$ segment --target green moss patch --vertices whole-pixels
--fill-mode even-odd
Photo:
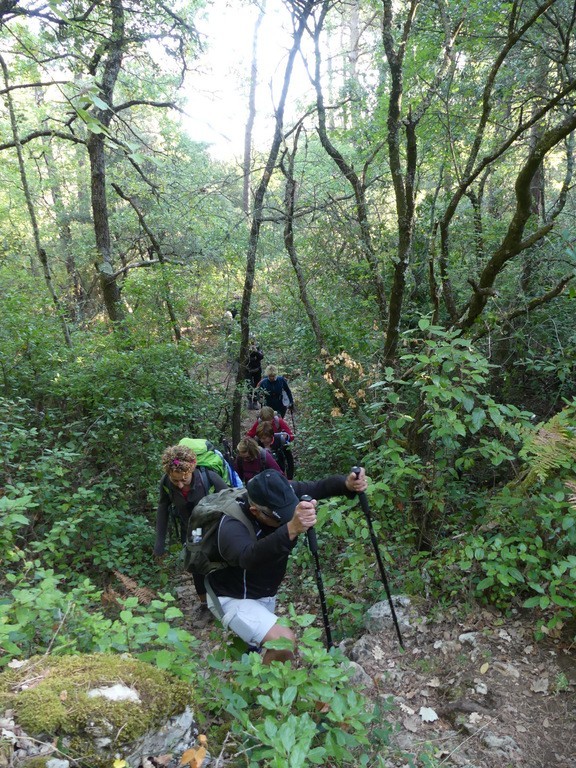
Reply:
[[[116,751],[163,724],[171,717],[181,713],[193,702],[193,691],[190,686],[166,672],[129,657],[108,655],[82,655],[59,657],[34,657],[19,669],[6,669],[0,677],[0,707],[15,711],[15,719],[28,735],[40,738],[68,738],[71,754],[84,757],[93,753],[93,738],[109,737]],[[89,697],[88,692],[95,688],[105,688],[121,683],[137,692],[141,702],[127,701],[114,701],[101,696]]]

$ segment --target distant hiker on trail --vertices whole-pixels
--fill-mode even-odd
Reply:
[[[235,462],[235,469],[244,483],[246,483],[253,477],[260,472],[266,469],[273,469],[282,472],[280,467],[270,452],[258,444],[256,440],[249,437],[241,439],[237,446],[237,454]]]
[[[224,330],[227,336],[229,336],[235,325],[235,320],[240,310],[240,297],[234,296],[230,304],[225,309],[222,320]]]
[[[294,474],[294,458],[289,446],[289,442],[285,432],[276,433],[271,422],[263,421],[258,425],[256,432],[256,439],[259,444],[270,451],[283,473],[291,480]]]
[[[185,543],[188,520],[191,512],[200,499],[207,495],[211,488],[218,491],[228,488],[227,483],[215,472],[204,467],[197,467],[197,455],[187,446],[177,445],[165,449],[161,458],[161,463],[164,474],[160,482],[159,497],[156,520],[156,536],[153,555],[160,557],[165,551],[165,542],[171,511],[177,525],[181,542]],[[200,601],[200,608],[206,608],[206,592],[203,576],[193,573],[194,585]]]
[[[297,537],[316,524],[316,500],[343,495],[351,498],[357,493],[363,492],[367,486],[364,470],[361,469],[358,476],[353,472],[348,475],[332,475],[320,480],[305,482],[290,482],[281,474],[273,470],[261,472],[248,482],[246,495],[239,498],[238,503],[254,528],[256,539],[239,519],[225,515],[220,522],[218,538],[219,554],[229,566],[209,573],[208,579],[208,604],[211,611],[222,620],[223,625],[242,638],[249,646],[258,647],[268,641],[286,638],[292,643],[292,649],[266,649],[263,658],[265,665],[275,660],[284,661],[294,658],[296,638],[291,628],[278,624],[275,612],[277,592],[284,578],[290,553],[297,543]],[[312,501],[299,501],[300,497],[306,494],[312,497]]]
[[[265,400],[264,404],[272,408],[279,413],[281,417],[285,416],[288,407],[293,408],[294,404],[293,396],[285,378],[278,375],[277,368],[273,365],[269,365],[265,370],[265,377],[259,382],[258,386],[263,392]]]
[[[248,406],[249,410],[257,409],[258,402],[255,391],[262,377],[262,361],[264,354],[254,339],[251,339],[248,352],[247,369],[249,386],[248,399]]]
[[[248,437],[256,437],[256,431],[260,423],[264,422],[268,422],[272,424],[275,433],[285,433],[287,436],[290,443],[292,443],[294,439],[294,435],[290,427],[286,421],[269,406],[263,406],[260,411],[258,418],[246,433]]]

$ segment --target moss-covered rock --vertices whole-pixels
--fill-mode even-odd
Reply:
[[[109,768],[113,756],[131,749],[136,741],[148,733],[163,726],[171,717],[183,713],[193,702],[193,688],[166,672],[130,657],[109,655],[81,655],[58,657],[34,657],[17,669],[6,669],[0,676],[0,709],[13,709],[16,721],[28,735],[46,741],[58,740],[72,756],[84,764],[97,768],[101,765]],[[133,692],[132,700],[112,700],[104,695],[94,695],[94,689],[107,689],[119,684]]]

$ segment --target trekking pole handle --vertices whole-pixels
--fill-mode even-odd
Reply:
[[[369,510],[367,498],[365,492],[358,493],[361,507],[364,513],[368,518],[369,514]],[[355,465],[351,468],[351,472],[355,474],[357,478],[358,478],[361,471],[361,467]]]
[[[313,526],[307,529],[306,533],[310,550],[314,554],[316,554],[318,550],[316,532]],[[310,502],[313,500],[311,496],[307,494],[300,496],[300,501]]]

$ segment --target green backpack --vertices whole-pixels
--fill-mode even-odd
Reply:
[[[239,505],[237,500],[246,494],[245,489],[229,488],[209,495],[200,500],[192,511],[188,522],[185,549],[184,566],[186,570],[195,572],[205,576],[213,571],[226,567],[228,564],[221,558],[218,547],[218,534],[219,524],[224,514],[241,521],[250,533],[252,538],[256,542],[256,534],[252,524]]]
[[[188,447],[196,454],[198,465],[214,471],[224,479],[227,484],[235,488],[242,487],[242,482],[233,468],[220,451],[208,440],[204,439],[182,438],[178,444]]]

